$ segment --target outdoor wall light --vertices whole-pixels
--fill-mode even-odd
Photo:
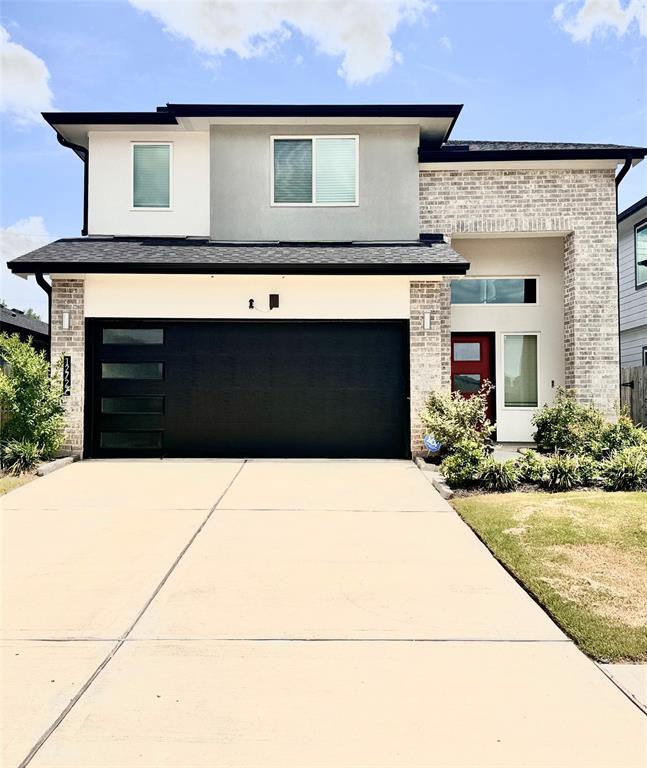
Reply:
[[[69,312],[63,312],[62,315],[62,327],[65,331],[70,329],[70,316]]]
[[[429,311],[425,311],[423,315],[423,329],[426,330],[430,330],[431,328],[431,314]]]
[[[279,308],[279,294],[269,294],[269,309],[271,310],[275,308]]]

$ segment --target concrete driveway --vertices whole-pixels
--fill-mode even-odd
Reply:
[[[82,768],[177,767],[244,768],[390,768],[468,766],[644,768],[647,760],[647,719],[593,663],[586,659],[494,560],[412,463],[393,461],[108,461],[78,463],[13,492],[3,500],[2,536],[3,766]]]

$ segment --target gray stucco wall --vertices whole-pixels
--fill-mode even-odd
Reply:
[[[211,205],[210,224],[211,238],[217,240],[275,240],[290,241],[391,240],[414,239],[418,237],[418,128],[413,126],[276,126],[211,126]],[[270,193],[271,135],[338,134],[359,134],[359,205],[351,207],[272,207]]]

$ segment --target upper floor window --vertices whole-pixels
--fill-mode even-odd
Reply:
[[[133,208],[152,209],[169,209],[171,205],[171,160],[172,148],[170,143],[156,143],[136,143],[132,144],[133,186]]]
[[[296,137],[272,137],[272,205],[303,206],[353,206],[358,204],[358,136],[300,136]]]
[[[537,304],[537,278],[468,278],[459,280],[452,280],[451,285],[451,304]]]
[[[640,287],[647,284],[647,220],[636,226],[635,231],[635,248],[636,270],[636,287]]]

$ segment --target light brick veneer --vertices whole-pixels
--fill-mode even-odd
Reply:
[[[420,230],[453,236],[472,235],[555,233],[564,235],[565,329],[565,383],[576,390],[579,400],[595,403],[612,418],[619,398],[619,350],[617,305],[615,173],[613,169],[587,169],[485,170],[420,170]]]
[[[411,450],[414,455],[423,451],[422,439],[424,432],[420,414],[424,407],[429,392],[433,390],[448,391],[450,386],[450,298],[449,281],[445,279],[436,281],[410,281],[410,395],[411,417]],[[427,331],[424,327],[424,312],[430,312],[430,327]]]
[[[83,453],[85,369],[85,330],[84,307],[84,279],[52,279],[51,330],[51,363],[56,364],[64,354],[71,357],[71,386],[70,395],[64,398],[66,411],[64,439],[61,451],[65,455]],[[63,329],[63,312],[69,312],[70,327],[68,331]]]

